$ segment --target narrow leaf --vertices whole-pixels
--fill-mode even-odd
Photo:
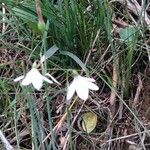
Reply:
[[[38,22],[36,21],[37,19],[36,15],[29,10],[25,10],[15,7],[12,9],[14,11],[15,15],[21,18],[22,19],[26,20],[28,22],[29,21],[34,22]]]
[[[40,62],[42,63],[47,59],[51,57],[53,54],[54,56],[54,54],[59,48],[55,45],[53,45],[48,51],[47,50],[43,56],[41,56],[41,58]]]
[[[87,71],[86,65],[74,54],[70,52],[66,51],[60,51],[61,54],[66,55],[72,58],[84,71]]]

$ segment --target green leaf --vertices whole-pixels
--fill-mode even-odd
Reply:
[[[16,16],[20,17],[22,20],[29,22],[29,21],[32,22],[37,22],[37,17],[34,13],[29,10],[23,10],[23,7],[22,9],[15,7],[12,9]]]
[[[87,69],[86,66],[77,56],[70,52],[66,51],[60,51],[61,54],[66,55],[72,58],[86,73]]]
[[[91,112],[88,112],[82,115],[82,122],[81,123],[83,130],[87,132],[88,133],[92,132],[95,128],[97,123],[97,115],[95,113]]]
[[[119,34],[120,34],[121,40],[121,41],[126,42],[127,45],[132,43],[133,42],[134,42],[136,35],[137,29],[134,27],[128,26],[130,27],[127,27],[121,30]]]
[[[40,62],[42,63],[47,59],[51,57],[53,54],[54,56],[54,54],[59,48],[55,45],[53,45],[49,50],[45,52],[45,53],[41,58]]]

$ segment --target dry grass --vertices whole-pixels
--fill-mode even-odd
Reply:
[[[59,81],[63,84],[60,86],[50,86],[48,85],[39,92],[32,89],[28,90],[22,88],[12,81],[14,78],[19,75],[25,70],[29,70],[34,59],[38,57],[35,52],[35,56],[29,56],[30,52],[26,48],[35,45],[30,41],[20,41],[17,33],[6,34],[7,40],[4,37],[0,42],[1,49],[0,50],[0,98],[1,102],[0,107],[0,127],[9,143],[16,149],[22,149],[26,150],[35,149],[60,149],[65,150],[69,149],[80,150],[97,150],[101,149],[114,150],[143,150],[150,149],[150,119],[150,88],[149,53],[149,19],[150,11],[148,5],[146,8],[145,18],[139,14],[143,0],[139,3],[135,0],[131,4],[129,0],[125,5],[122,0],[112,0],[110,3],[114,12],[112,16],[112,38],[114,45],[109,41],[103,42],[105,38],[102,29],[97,31],[93,39],[91,48],[88,52],[89,55],[85,61],[89,67],[90,73],[96,80],[100,88],[99,92],[92,93],[86,102],[84,102],[77,97],[69,104],[66,103],[65,92],[67,77],[70,81],[70,76],[64,71],[57,72],[57,70],[52,70],[48,68],[47,70],[52,72],[55,76],[57,73]],[[121,30],[129,26],[136,26],[140,35],[135,43],[136,46],[131,48],[124,44],[121,44],[119,34]],[[82,113],[83,114],[90,111],[98,115],[98,121],[96,127],[92,132],[88,134],[82,129],[81,120]],[[37,146],[33,147],[33,139],[37,137]],[[146,28],[144,28],[141,22],[143,18],[145,22]],[[111,51],[113,45],[115,49],[114,57]],[[40,41],[38,36],[35,41],[36,45]],[[47,66],[53,67],[50,61]],[[33,133],[34,129],[36,133],[35,137],[33,137]],[[14,41],[8,36],[13,35]],[[2,24],[1,30],[5,30],[3,28],[4,24]],[[131,55],[131,49],[135,49]],[[59,65],[58,57],[56,65]],[[36,122],[34,128],[33,125],[34,121]],[[104,47],[100,47],[98,42]],[[66,59],[62,57],[62,60],[66,61]],[[66,78],[62,76],[66,74]],[[135,11],[135,7],[138,9]],[[19,45],[25,45],[23,47]]]

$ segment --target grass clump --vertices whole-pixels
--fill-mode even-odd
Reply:
[[[58,0],[54,1],[40,0],[31,1],[25,0],[21,1],[1,0],[0,21],[1,26],[0,41],[0,97],[1,101],[0,106],[0,126],[9,144],[15,149],[40,149],[45,150],[54,149],[124,149],[124,147],[138,149],[149,149],[149,120],[148,116],[149,104],[149,62],[149,17],[149,11],[146,3],[139,3],[135,0],[133,3],[127,2],[125,6],[122,1],[105,1],[95,0],[91,1],[77,0]],[[94,114],[95,118],[94,127],[89,134],[83,128],[83,120],[82,116],[87,113]],[[76,92],[70,101],[66,101],[67,90],[72,80],[76,85]],[[19,75],[25,75],[19,83],[15,83],[14,80]],[[34,62],[37,62],[36,71],[28,74],[32,69]],[[49,84],[45,82],[41,86],[41,80],[49,81],[47,79],[52,80],[53,84]],[[90,92],[87,99],[82,98],[88,89]],[[78,74],[72,75],[73,70],[77,70]],[[84,78],[78,82],[78,75]],[[91,77],[86,82],[84,77]],[[34,90],[38,85],[40,90]],[[86,119],[84,117],[84,122],[88,124]],[[96,91],[96,85],[100,88]],[[72,86],[72,93],[75,88]]]

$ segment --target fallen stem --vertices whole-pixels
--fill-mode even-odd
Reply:
[[[6,149],[7,150],[14,150],[14,148],[13,148],[5,137],[2,131],[0,129],[0,138]]]

